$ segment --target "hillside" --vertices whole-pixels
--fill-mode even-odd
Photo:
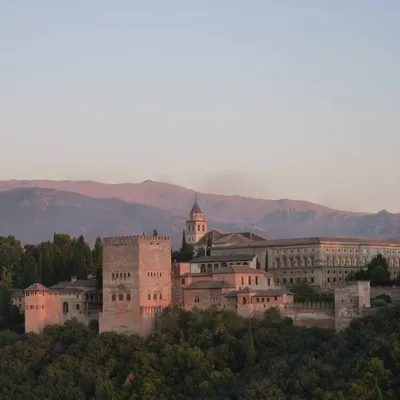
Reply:
[[[97,236],[149,233],[156,228],[161,234],[172,235],[174,247],[179,246],[181,233],[188,213],[193,203],[194,191],[177,186],[149,181],[139,184],[110,185],[93,182],[9,181],[0,183],[0,235],[14,234],[24,242],[34,243],[51,238],[54,232],[63,232],[75,235],[84,234],[85,238],[92,240]],[[208,219],[210,227],[226,231],[237,231],[250,230],[267,238],[280,238],[312,236],[348,236],[394,238],[400,238],[400,215],[382,211],[376,214],[358,214],[335,210],[304,201],[282,200],[259,200],[236,196],[225,196],[210,194],[198,194],[199,202]]]
[[[155,229],[164,234],[179,238],[184,219],[171,213],[141,204],[128,203],[118,199],[108,199],[92,198],[78,194],[50,189],[34,188],[19,188],[0,192],[0,236],[10,234],[14,235],[24,243],[35,243],[51,239],[54,232],[65,233],[75,236],[82,234],[89,240],[93,240],[98,236],[128,235],[144,233],[149,234]]]
[[[118,198],[125,201],[147,205],[171,212],[186,217],[193,203],[195,195],[194,191],[180,186],[148,180],[141,183],[107,184],[90,181],[53,181],[47,180],[25,181],[11,180],[13,181],[0,181],[0,191],[13,188],[30,187],[46,188],[77,193],[95,198]],[[331,209],[311,202],[285,199],[275,200],[256,199],[237,196],[231,196],[203,193],[198,193],[199,204],[210,220],[226,223],[236,222],[247,223],[254,223],[263,218],[265,214],[279,210],[314,211],[319,211],[324,213],[334,211]]]

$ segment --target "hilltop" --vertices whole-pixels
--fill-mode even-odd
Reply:
[[[52,181],[46,180],[24,181],[0,181],[0,234],[15,234],[24,241],[33,242],[51,238],[54,232],[64,232],[74,235],[83,234],[91,240],[100,235],[125,235],[145,232],[149,233],[155,228],[161,233],[173,236],[175,246],[179,245],[180,236],[184,222],[193,203],[195,191],[183,187],[160,182],[148,181],[140,183],[108,184],[90,181]],[[374,214],[348,212],[334,209],[306,201],[285,199],[277,200],[269,200],[204,193],[197,193],[199,203],[209,222],[209,227],[227,231],[236,231],[249,230],[268,238],[277,238],[311,236],[352,236],[394,238],[400,237],[400,214],[394,214],[384,211]]]

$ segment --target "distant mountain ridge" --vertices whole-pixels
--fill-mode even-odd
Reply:
[[[141,183],[107,184],[89,181],[52,181],[46,180],[24,181],[10,180],[12,181],[0,181],[0,235],[12,233],[25,242],[33,243],[51,238],[53,232],[64,232],[73,235],[83,234],[92,241],[96,236],[150,233],[156,228],[160,233],[173,236],[174,247],[179,246],[181,233],[195,196],[195,191],[175,185],[151,181],[146,181]],[[393,214],[384,210],[375,214],[347,212],[333,209],[309,202],[285,199],[279,200],[267,200],[202,193],[197,193],[199,203],[209,222],[209,227],[228,232],[250,230],[267,238],[279,238],[313,236],[350,236],[392,238],[400,238],[400,214]]]

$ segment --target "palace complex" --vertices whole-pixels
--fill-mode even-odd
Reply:
[[[73,317],[87,324],[92,320],[98,321],[100,332],[113,331],[146,335],[157,327],[160,314],[165,307],[175,305],[190,310],[194,308],[205,309],[210,307],[234,311],[244,316],[262,316],[269,308],[276,308],[285,316],[292,318],[297,325],[316,326],[339,330],[347,326],[352,319],[363,315],[364,311],[370,307],[370,282],[347,282],[347,276],[368,264],[375,255],[382,254],[388,261],[390,274],[394,278],[400,274],[400,242],[344,238],[309,238],[268,240],[251,232],[225,233],[208,229],[207,220],[196,200],[185,224],[185,235],[187,243],[193,246],[198,256],[187,263],[171,262],[171,241],[169,237],[151,236],[112,237],[103,239],[103,290],[98,290],[94,279],[65,281],[48,288],[36,283],[23,291],[14,291],[12,300],[25,314],[25,328],[27,332],[41,332],[44,326],[51,324],[60,324]],[[291,285],[305,283],[334,292],[334,304],[296,304],[290,290]]]

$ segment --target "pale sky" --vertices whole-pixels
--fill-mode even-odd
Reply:
[[[392,0],[314,0],[157,0],[67,0],[0,0],[0,132],[1,138],[0,179],[49,179],[96,180],[106,182],[138,182],[146,179],[161,180],[200,190],[257,197],[304,199],[347,210],[400,212],[400,1]]]

